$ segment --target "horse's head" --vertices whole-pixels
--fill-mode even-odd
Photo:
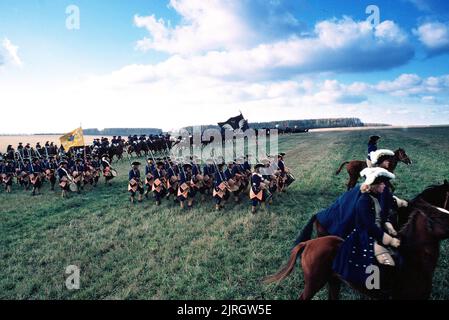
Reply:
[[[406,153],[404,149],[400,148],[399,149],[395,151],[395,156],[398,160],[398,161],[402,162],[407,165],[413,164],[412,163],[412,162]]]

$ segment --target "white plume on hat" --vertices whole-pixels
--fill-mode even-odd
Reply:
[[[365,169],[361,171],[360,175],[366,179],[364,183],[364,184],[369,185],[371,185],[378,177],[383,176],[390,179],[395,179],[395,175],[388,171],[388,170],[381,168],[365,168]]]
[[[376,151],[372,151],[370,154],[371,161],[373,165],[376,165],[379,158],[386,155],[389,156],[393,156],[396,154],[392,151],[387,149],[380,149]]]

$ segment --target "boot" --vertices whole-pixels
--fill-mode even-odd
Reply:
[[[252,214],[256,214],[257,208],[256,206],[252,206],[251,211]]]

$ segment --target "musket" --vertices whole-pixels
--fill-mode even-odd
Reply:
[[[217,164],[216,163],[214,158],[212,158],[212,159],[214,163],[214,165],[220,177],[220,178],[225,185],[228,190],[230,189],[228,182],[225,180],[220,171]]]
[[[35,152],[35,156],[37,154],[38,157],[41,158],[42,158],[42,157],[40,153],[37,148],[35,149],[31,149]]]
[[[151,155],[153,161],[156,166],[156,162],[152,151],[149,147],[149,151]]]
[[[21,156],[20,152],[17,152],[17,153],[19,156],[19,158],[21,162],[23,167],[25,168],[25,166],[22,155]],[[20,162],[19,165],[19,169],[22,170],[20,167]]]
[[[66,173],[68,179],[71,183],[75,183],[74,179],[73,178],[65,168],[64,168],[60,165],[58,169],[60,169]]]

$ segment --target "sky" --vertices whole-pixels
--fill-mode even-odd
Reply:
[[[83,128],[154,127],[170,130],[189,125],[218,123],[241,112],[251,122],[338,117],[359,117],[363,122],[399,125],[426,125],[449,124],[449,1],[438,0],[193,0],[0,0],[0,134],[68,132],[81,124]]]

